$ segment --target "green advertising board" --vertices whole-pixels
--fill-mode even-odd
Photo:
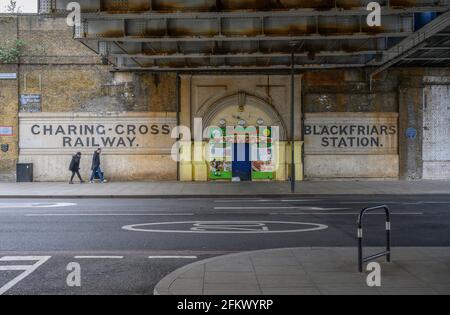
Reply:
[[[210,130],[209,154],[210,158],[209,167],[209,180],[232,180],[233,173],[232,169],[233,165],[232,161],[233,157],[232,146],[228,145],[227,140],[226,128],[215,128]],[[271,180],[275,179],[275,167],[274,162],[272,159],[273,153],[272,149],[271,128],[264,128],[257,128],[258,136],[258,156],[255,161],[252,161],[252,180]]]

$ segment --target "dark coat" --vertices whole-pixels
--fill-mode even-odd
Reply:
[[[92,162],[92,166],[91,169],[93,170],[99,167],[101,163],[100,158],[100,154],[97,152],[95,152],[93,158]]]
[[[73,172],[76,172],[80,170],[80,166],[81,158],[79,155],[74,155],[70,164],[69,170]]]

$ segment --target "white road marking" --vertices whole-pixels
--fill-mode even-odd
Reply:
[[[253,222],[251,223],[228,224],[206,223],[197,223],[192,226],[191,231],[205,231],[212,230],[243,231],[270,231],[266,224],[257,222]]]
[[[318,231],[328,229],[327,225],[315,223],[293,222],[271,221],[186,221],[182,222],[161,222],[129,225],[121,228],[128,231],[136,232],[159,233],[197,234],[277,234],[294,233]],[[305,228],[299,228],[288,230],[263,230],[263,229],[256,231],[232,231],[228,230],[220,231],[207,231],[191,230],[191,228],[198,224],[207,225],[231,225],[235,226],[240,225],[259,224],[263,224],[267,225],[272,224],[278,225],[305,226]],[[154,229],[154,227],[161,226],[172,226],[181,225],[188,225],[188,227],[181,227],[185,230],[179,230],[173,229],[174,230]],[[146,229],[145,227],[150,227],[150,229]]]
[[[152,259],[198,259],[198,257],[196,256],[150,256],[147,258]]]
[[[352,201],[339,201],[336,203],[343,204],[360,204],[364,205],[365,204],[373,204],[380,205],[384,204],[393,205],[393,204],[400,205],[412,205],[431,204],[446,204],[450,205],[450,202],[440,202],[428,201],[408,202],[389,201],[379,202]]]
[[[316,200],[309,200],[303,199],[301,200],[281,200],[281,202],[286,202],[284,203],[293,202],[320,202],[324,201],[322,199]]]
[[[240,199],[242,200],[236,199],[227,199],[225,200],[216,200],[213,202],[218,203],[246,203],[246,202],[250,203],[259,202],[268,202],[273,201],[275,200],[261,199]]]
[[[275,206],[265,207],[253,206],[251,207],[214,207],[214,210],[260,210],[281,209],[293,209],[307,211],[327,211],[348,210],[353,210],[350,208],[333,208],[311,207],[306,207],[290,206],[286,207],[280,206]]]
[[[270,213],[270,215],[358,215],[361,213],[357,212],[352,212],[354,213],[346,212],[340,212],[342,213],[336,212],[329,212],[331,213],[324,212],[320,212],[318,213]],[[425,214],[420,212],[414,213],[410,212],[412,213],[391,213],[391,215],[397,215],[412,216],[416,216],[423,215]],[[385,215],[385,213],[368,213],[365,215]]]
[[[0,208],[6,208],[4,209],[11,208],[50,208],[69,207],[75,206],[78,204],[74,203],[0,203]]]
[[[36,261],[36,263],[32,265],[19,265],[1,266],[0,271],[24,271],[24,272],[0,288],[0,295],[2,295],[12,288],[20,282],[30,275],[45,263],[52,257],[50,256],[6,256],[1,258],[0,257],[0,262],[29,261]]]
[[[29,266],[27,265],[14,265],[12,266],[0,266],[0,271],[22,271],[28,269]]]
[[[6,256],[1,258],[0,257],[0,262],[4,262],[19,261],[30,261],[39,260],[43,257],[41,256]]]
[[[124,256],[76,256],[73,258],[78,259],[124,259]]]
[[[218,203],[253,203],[257,202],[266,203],[270,203],[289,202],[318,202],[323,200],[304,199],[300,200],[285,200],[265,199],[257,199],[259,200],[251,199],[240,200],[236,199],[231,199],[229,200],[216,200],[213,202]]]
[[[58,217],[58,216],[62,217],[66,216],[67,217],[84,217],[105,216],[112,217],[116,216],[120,217],[125,216],[193,216],[196,214],[190,213],[181,213],[149,214],[144,214],[146,213],[140,214],[133,213],[125,214],[121,214],[91,213],[82,214],[78,213],[54,213],[52,214],[25,214],[25,216],[30,217]]]

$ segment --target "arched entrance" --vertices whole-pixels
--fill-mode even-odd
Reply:
[[[276,176],[278,161],[276,157],[280,140],[286,140],[286,127],[278,112],[269,104],[258,97],[242,92],[224,98],[212,105],[203,115],[204,133],[206,145],[206,161],[208,165],[208,180],[237,180],[242,181],[265,180],[275,180]]]
[[[279,129],[279,141],[287,141],[287,129],[283,120],[275,108],[264,100],[258,97],[242,92],[224,98],[214,104],[205,111],[203,115],[203,123],[206,128],[210,126],[219,126],[224,122],[230,126],[239,126],[241,122],[245,122],[245,126],[257,126],[261,125],[268,126],[277,126]]]

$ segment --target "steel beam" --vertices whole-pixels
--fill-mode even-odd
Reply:
[[[399,38],[406,37],[415,33],[409,32],[391,33],[383,33],[373,34],[357,33],[350,35],[317,35],[291,36],[254,36],[250,37],[240,36],[213,36],[209,37],[205,36],[189,37],[85,37],[81,39],[114,42],[128,42],[137,43],[146,42],[150,43],[161,42],[215,42],[228,41],[226,42],[235,41],[290,41],[313,40],[340,40],[363,39],[368,39],[392,37]]]
[[[169,13],[165,12],[151,11],[140,13],[123,13],[93,12],[83,13],[83,18],[88,19],[102,20],[121,19],[202,19],[225,18],[259,18],[282,17],[308,17],[325,16],[329,17],[348,16],[367,16],[368,12],[365,8],[357,9],[343,10],[339,8],[334,8],[329,10],[301,9],[266,11],[250,11],[212,12],[177,12]],[[444,12],[448,10],[448,6],[441,5],[437,6],[418,7],[402,8],[392,8],[382,7],[383,16],[390,15],[401,15],[414,13],[433,12]]]
[[[285,70],[289,71],[291,69],[290,65],[278,65],[274,66],[260,66],[262,67],[254,66],[212,66],[190,67],[131,67],[125,66],[120,68],[116,68],[115,71],[142,71],[165,72],[182,72],[209,71],[207,72],[216,71],[258,71]],[[298,65],[294,65],[296,70],[314,70],[327,69],[350,68],[355,68],[364,67],[366,64],[316,64]]]
[[[427,40],[444,30],[450,26],[450,11],[447,12],[439,16],[419,30],[406,38],[397,45],[393,47],[384,53],[383,60],[379,63],[375,59],[367,64],[370,65],[382,65],[372,72],[369,77],[371,88],[374,76],[386,70],[400,61],[408,57],[427,45]]]
[[[142,59],[194,59],[201,58],[199,59],[208,58],[264,58],[287,57],[291,55],[290,53],[269,53],[259,52],[257,53],[239,53],[235,54],[231,53],[227,54],[158,54],[152,55],[144,54],[124,54],[112,53],[111,56],[116,57],[124,57]],[[315,53],[315,57],[335,56],[352,56],[367,55],[371,55],[379,53],[379,51],[362,51],[356,52],[334,51],[325,51],[321,52]],[[309,53],[305,52],[306,53],[295,53],[295,57],[308,57]]]

